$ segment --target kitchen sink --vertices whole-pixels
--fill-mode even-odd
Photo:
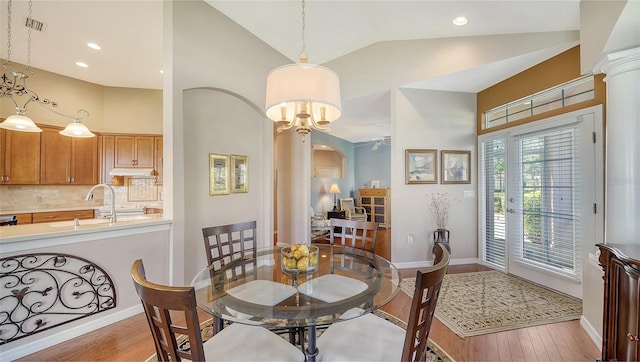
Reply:
[[[126,216],[118,216],[116,224],[120,222],[150,219],[154,216],[146,215],[128,215]],[[78,221],[80,226],[84,225],[103,224],[109,224],[109,218],[98,218],[94,219],[83,219]],[[67,227],[73,227],[75,221],[72,220],[68,221],[63,221],[50,223],[47,225],[54,228]]]

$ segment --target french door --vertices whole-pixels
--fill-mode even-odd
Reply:
[[[601,183],[596,175],[601,173],[602,156],[600,139],[602,114],[601,106],[597,106],[479,137],[480,193],[480,212],[481,260],[485,264],[574,296],[582,298],[582,266],[584,258],[597,242],[602,241],[602,218],[597,206],[602,207],[602,192],[595,192]]]

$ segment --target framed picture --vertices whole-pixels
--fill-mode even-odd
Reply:
[[[372,180],[371,183],[371,188],[380,188],[380,180]]]
[[[467,184],[471,183],[471,151],[455,150],[441,150],[441,163],[442,173],[441,184]]]
[[[437,183],[437,150],[433,149],[405,149],[405,184],[426,184]]]
[[[209,156],[209,179],[210,177],[209,192],[210,195],[224,195],[229,194],[229,157],[230,156],[210,153]]]
[[[244,193],[248,192],[248,157],[239,155],[230,155],[231,165],[231,193]]]

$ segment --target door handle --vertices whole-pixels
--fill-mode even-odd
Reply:
[[[508,211],[507,212],[511,213],[515,213],[516,211],[514,209],[510,208],[506,210]]]

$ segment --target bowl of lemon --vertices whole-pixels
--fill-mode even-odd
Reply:
[[[295,244],[281,249],[281,266],[283,271],[294,274],[303,273],[312,273],[316,271],[318,267],[318,262],[319,250],[317,246],[302,244]]]

